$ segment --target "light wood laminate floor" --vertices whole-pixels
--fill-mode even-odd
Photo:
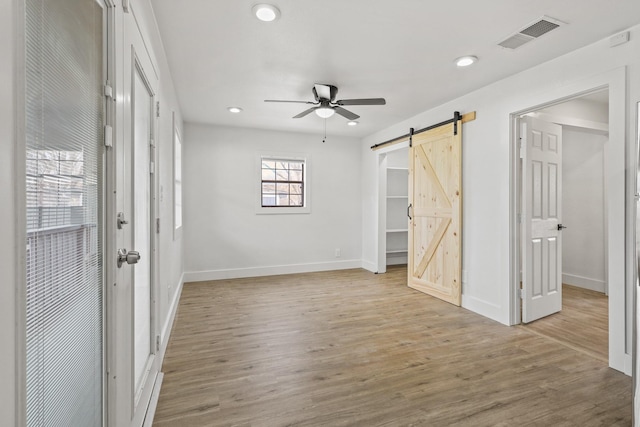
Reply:
[[[631,426],[631,378],[609,368],[604,362],[518,327],[508,327],[406,287],[406,268],[399,267],[379,276],[363,270],[353,270],[185,284],[163,367],[165,375],[154,422],[154,426],[568,426]]]
[[[564,284],[563,291],[562,311],[522,326],[530,331],[557,341],[605,362],[608,362],[608,297],[602,293]]]

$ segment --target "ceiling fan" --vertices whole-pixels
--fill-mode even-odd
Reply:
[[[264,100],[268,102],[301,103],[314,105],[314,106],[300,113],[292,118],[301,118],[315,111],[318,116],[324,118],[328,118],[337,113],[350,120],[355,120],[361,117],[356,114],[341,107],[343,106],[362,105],[385,105],[387,101],[383,98],[351,99],[339,100],[335,100],[338,90],[337,86],[322,84],[315,84],[312,90],[314,95],[315,101],[298,101],[276,100]]]

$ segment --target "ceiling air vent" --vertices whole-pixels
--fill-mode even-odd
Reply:
[[[559,27],[562,22],[545,16],[529,25],[523,29],[497,44],[505,48],[515,49],[534,39],[539,37]]]

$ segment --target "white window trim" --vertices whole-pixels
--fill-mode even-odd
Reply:
[[[182,229],[184,221],[184,188],[183,181],[184,177],[183,170],[183,163],[184,153],[182,136],[178,126],[176,114],[174,111],[172,114],[172,139],[173,143],[172,164],[172,196],[173,237],[174,241],[180,239],[182,235]],[[180,222],[178,225],[176,211],[177,209],[176,202],[177,193],[176,188],[176,176],[178,172],[180,175],[181,190],[180,195],[180,209],[181,213],[180,218]],[[178,165],[176,157],[177,150],[180,150],[180,164]],[[177,170],[179,166],[179,171]]]
[[[263,152],[256,153],[256,160],[254,169],[255,189],[253,196],[256,210],[256,214],[278,215],[281,214],[311,214],[311,165],[311,156],[305,153]],[[304,207],[262,207],[262,177],[261,173],[262,165],[262,158],[271,159],[301,161],[305,162],[304,179]]]

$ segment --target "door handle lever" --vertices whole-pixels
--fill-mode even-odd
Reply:
[[[412,208],[412,204],[410,204],[407,208],[407,215],[410,221],[411,219],[412,221],[412,217],[410,213],[410,212]]]
[[[557,226],[557,230],[560,231],[563,229],[568,228],[562,224],[558,224]]]

